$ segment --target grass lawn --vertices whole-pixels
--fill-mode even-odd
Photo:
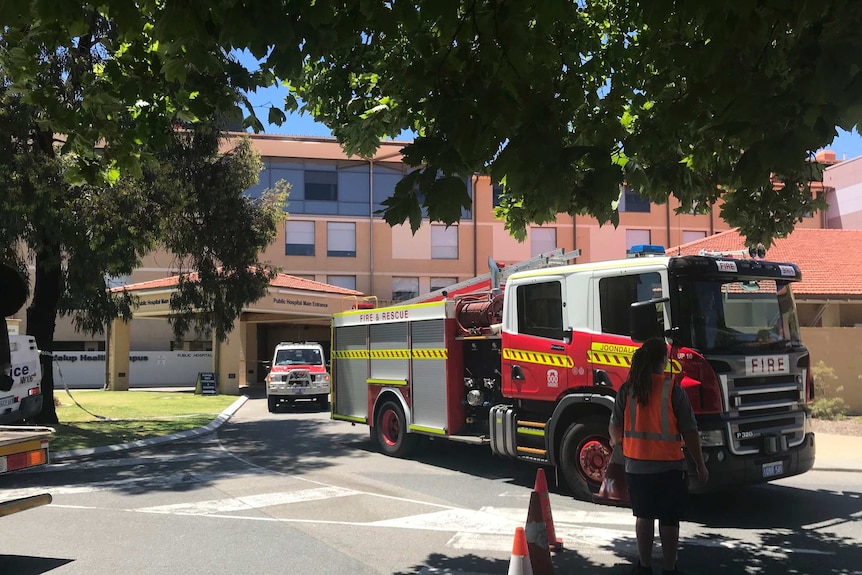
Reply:
[[[205,396],[184,392],[73,390],[71,399],[64,391],[55,391],[58,417],[61,423],[53,426],[56,431],[49,444],[52,452],[117,444],[189,430],[209,424],[220,413],[237,400],[237,396],[223,395]]]

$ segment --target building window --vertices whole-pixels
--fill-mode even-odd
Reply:
[[[494,184],[492,187],[493,207],[499,207],[501,204],[501,197],[503,193],[504,189],[503,184]]]
[[[705,231],[682,231],[682,243],[685,244],[703,239],[707,236]]]
[[[630,250],[633,245],[647,245],[651,244],[651,234],[650,230],[627,229],[626,232],[626,250]]]
[[[315,223],[312,221],[292,221],[288,220],[285,224],[286,247],[285,250],[285,255],[308,256],[315,256]]]
[[[649,200],[640,196],[638,193],[628,186],[623,186],[623,188],[618,209],[621,212],[632,212],[649,213],[650,211],[651,205]]]
[[[431,277],[430,280],[430,291],[434,292],[445,288],[453,284],[457,283],[457,278],[453,277]]]
[[[530,231],[530,248],[532,257],[555,250],[557,246],[557,232],[556,228],[543,228],[533,227]]]
[[[419,296],[419,278],[399,277],[392,277],[392,301],[404,301]]]
[[[350,275],[328,275],[326,283],[335,286],[347,289],[356,290],[356,276]]]
[[[327,222],[327,256],[332,257],[356,257],[356,225],[352,222]]]
[[[458,226],[431,225],[431,255],[432,259],[458,259]]]
[[[309,170],[304,172],[305,186],[305,200],[310,201],[321,201],[338,202],[338,174],[333,171],[311,171]]]

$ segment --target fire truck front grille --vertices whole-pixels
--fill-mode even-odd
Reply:
[[[802,352],[789,352],[784,360],[791,373],[750,373],[751,358],[741,355],[720,357],[724,368],[719,375],[727,408],[728,446],[732,452],[739,455],[754,454],[773,454],[802,444],[805,440],[806,416],[804,401],[804,386],[805,374],[796,367]]]
[[[282,382],[284,382],[291,386],[308,387],[311,383],[311,376],[309,371],[297,369],[298,370],[293,370],[282,376]]]
[[[803,389],[802,378],[794,374],[727,379],[728,391],[729,410],[733,416],[744,416],[773,414],[784,411],[793,411],[801,405],[803,398]]]
[[[800,411],[791,416],[783,415],[753,419],[743,419],[729,422],[730,447],[732,452],[739,455],[752,454],[773,454],[799,445],[805,441],[805,413]]]
[[[734,385],[738,388],[755,388],[767,386],[784,385],[796,385],[796,376],[792,374],[785,375],[752,377],[742,377],[734,379]]]

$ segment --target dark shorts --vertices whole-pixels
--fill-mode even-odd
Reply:
[[[674,470],[658,473],[634,474],[626,473],[633,515],[640,518],[657,519],[667,522],[677,522],[683,519],[688,496],[686,475],[685,471]]]

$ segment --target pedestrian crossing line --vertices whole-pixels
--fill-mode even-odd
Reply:
[[[60,495],[70,495],[83,494],[103,491],[127,489],[136,486],[154,488],[171,488],[180,485],[186,485],[202,483],[211,483],[226,477],[237,477],[234,473],[228,471],[224,472],[191,473],[182,471],[175,473],[157,476],[138,477],[80,484],[54,485],[46,485],[34,487],[13,489],[3,491],[4,498],[16,498],[32,496],[47,492],[51,493],[55,498]],[[263,476],[265,472],[253,469],[243,471],[243,476]]]
[[[322,500],[359,495],[358,491],[336,487],[324,487],[290,492],[279,492],[262,494],[233,498],[156,506],[136,509],[134,511],[145,513],[154,513],[184,515],[207,515],[249,510],[296,503]]]
[[[617,511],[557,510],[552,511],[554,522],[563,524],[594,525],[617,525],[634,528],[634,519],[629,509]],[[480,508],[481,512],[499,516],[522,523],[526,521],[527,511],[523,508],[514,508],[488,506]]]

